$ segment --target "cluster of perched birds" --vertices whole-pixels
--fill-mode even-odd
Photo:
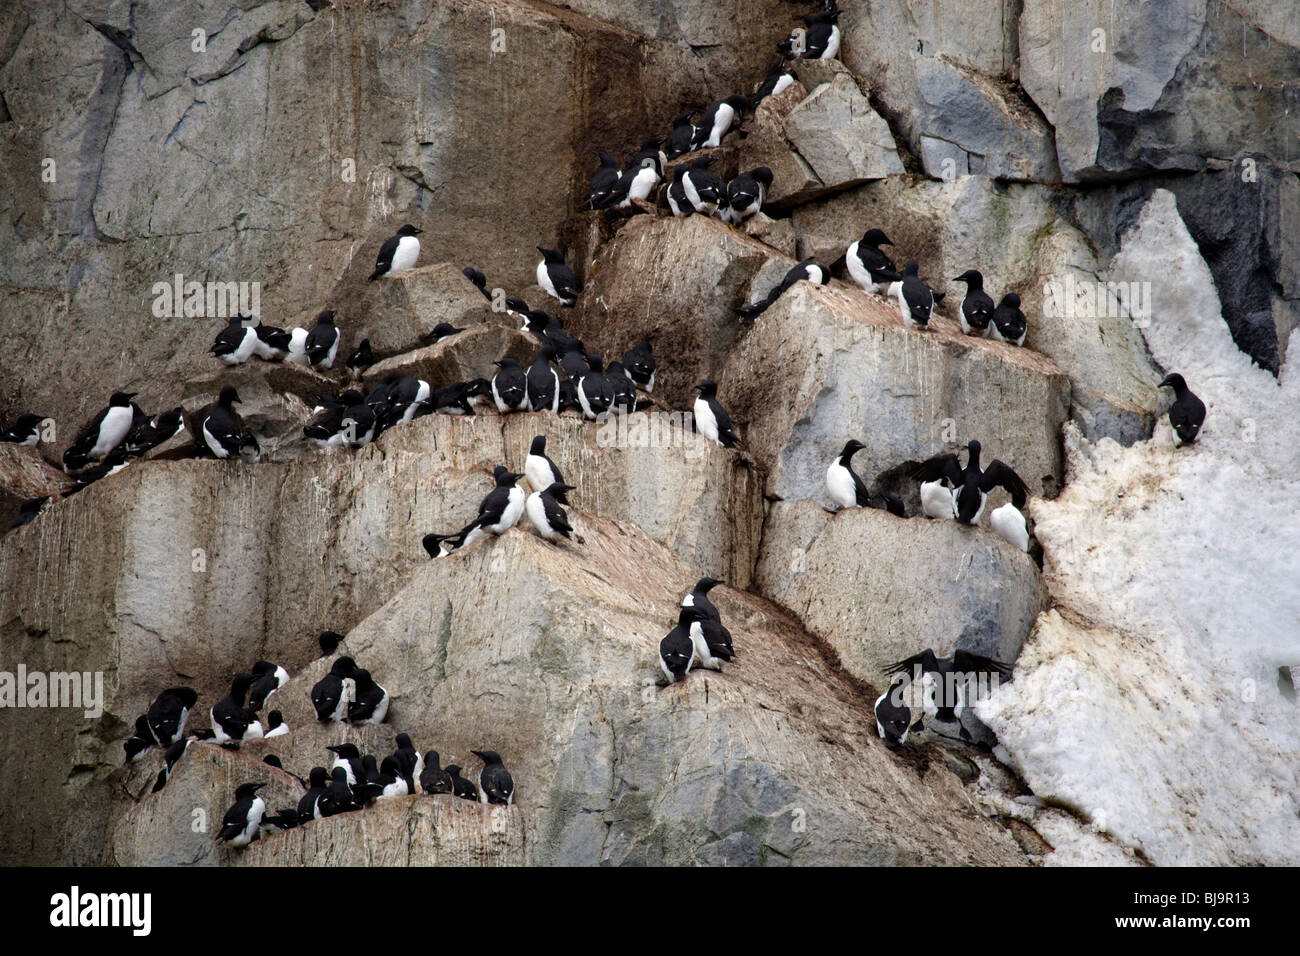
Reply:
[[[246,783],[237,788],[235,805],[226,813],[218,839],[229,847],[241,847],[267,833],[291,828],[327,816],[360,809],[381,798],[420,794],[449,794],[486,803],[511,804],[515,785],[499,754],[491,750],[472,750],[484,763],[478,786],[460,776],[460,766],[441,767],[439,753],[432,749],[421,757],[405,732],[396,736],[397,751],[380,762],[374,755],[362,755],[354,743],[327,747],[335,756],[330,768],[313,767],[307,781],[297,777],[305,792],[298,806],[268,817],[257,793],[263,783]],[[265,728],[256,715],[291,678],[284,667],[263,659],[233,679],[229,693],[209,709],[210,728],[186,735],[186,723],[199,698],[195,689],[183,686],[164,689],[135,721],[133,732],[124,743],[126,763],[153,747],[163,748],[164,763],[151,792],[163,790],[185,753],[195,742],[210,742],[236,750],[242,742],[290,734],[279,710],[270,710]],[[386,721],[391,695],[348,655],[336,656],[328,673],[311,688],[310,697],[318,721],[370,725]],[[335,655],[344,639],[338,632],[324,631],[317,638],[324,657]],[[277,756],[269,753],[263,762],[284,771]]]
[[[659,644],[659,663],[668,684],[685,679],[694,666],[721,671],[723,662],[731,662],[736,656],[730,631],[723,625],[719,610],[708,597],[709,591],[722,582],[710,577],[703,577],[681,600],[677,625],[663,637]]]
[[[334,756],[330,767],[314,766],[305,780],[292,774],[304,790],[298,804],[267,816],[265,801],[257,792],[267,785],[261,782],[242,783],[235,791],[235,801],[225,814],[216,839],[229,848],[242,848],[257,839],[339,814],[360,811],[380,799],[418,795],[449,795],[479,803],[509,806],[513,801],[514,783],[499,754],[491,750],[471,750],[483,762],[478,785],[461,776],[461,767],[453,764],[441,768],[439,752],[431,749],[421,756],[407,733],[396,735],[394,752],[380,761],[372,754],[362,755],[355,744],[334,745],[327,748]],[[285,770],[275,755],[269,755],[263,760],[278,769]]]

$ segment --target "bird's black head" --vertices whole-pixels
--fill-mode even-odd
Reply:
[[[336,310],[325,309],[318,314],[315,320],[317,325],[332,325],[336,314]]]
[[[268,715],[268,726],[273,729],[279,726],[283,723],[283,718],[282,713],[278,710],[271,710]]]
[[[348,744],[332,745],[325,748],[343,759],[353,758],[360,758],[360,752],[355,744],[347,743]]]
[[[424,758],[424,762],[427,766],[435,769],[439,769],[439,763],[440,759],[439,754],[436,750],[430,750],[425,753]]]
[[[472,750],[471,752],[482,759],[487,765],[499,764],[503,761],[495,751],[489,750]]]
[[[598,354],[588,354],[586,358],[591,371],[598,374],[603,372],[603,358]]]
[[[259,660],[252,666],[251,671],[254,674],[260,676],[275,670],[276,666],[273,662],[263,660]]]
[[[533,438],[530,447],[530,454],[537,455],[541,455],[545,454],[546,438],[543,434]]]
[[[554,482],[544,490],[544,493],[562,504],[569,504],[567,497],[567,491],[576,489],[577,487],[558,482]]]
[[[318,642],[322,652],[326,655],[334,653],[338,646],[345,638],[336,632],[327,630],[321,632],[318,638]]]
[[[283,765],[279,757],[274,754],[268,754],[263,757],[263,763],[277,769],[284,770]]]
[[[33,414],[23,414],[16,422],[13,431],[28,431],[40,425],[48,416]]]
[[[396,760],[391,755],[385,758],[380,765],[380,771],[385,774],[397,776],[398,769]]]
[[[356,663],[352,657],[348,656],[340,656],[333,664],[330,672],[333,676],[344,677],[348,677],[352,675],[357,668]]]
[[[616,158],[608,154],[601,152],[597,152],[596,154],[601,163],[602,168],[617,168],[618,162]]]
[[[842,457],[850,458],[858,451],[864,448],[864,444],[856,439],[851,439],[844,445],[842,452]]]
[[[1181,374],[1175,373],[1170,373],[1160,382],[1159,387],[1170,387],[1177,393],[1181,393],[1187,388],[1185,380]]]
[[[970,269],[958,276],[952,281],[959,281],[968,283],[969,287],[973,289],[982,287],[983,278],[981,273],[978,270]]]
[[[493,363],[498,367],[504,369],[517,369],[520,367],[518,361],[512,358],[506,358]]]
[[[694,116],[694,111],[681,114],[674,118],[672,125],[674,129],[690,124],[693,116]]]
[[[406,733],[399,733],[395,739],[395,744],[398,749],[414,749],[410,736]]]
[[[562,264],[564,260],[562,254],[557,250],[537,246],[538,251],[542,254],[545,262],[549,264]]]
[[[648,355],[651,351],[651,347],[649,342],[645,340],[642,340],[635,343],[631,351],[642,352]]]
[[[241,673],[234,678],[231,685],[231,696],[237,701],[242,702],[248,690],[256,679],[256,676],[250,673]]]
[[[164,694],[175,698],[179,700],[185,708],[192,709],[197,701],[198,695],[194,689],[189,687],[174,687],[164,691]]]
[[[309,774],[309,782],[311,787],[323,787],[328,779],[330,773],[323,767],[317,766],[312,768]]]
[[[713,588],[723,582],[721,580],[706,576],[699,579],[694,589],[700,593],[706,594]]]
[[[723,102],[730,106],[738,114],[750,110],[750,103],[747,97],[739,94],[734,94],[725,98]]]
[[[1021,299],[1019,295],[1015,293],[1007,293],[999,304],[1001,306],[1011,308],[1019,308],[1021,304]]]
[[[710,156],[700,157],[692,161],[690,165],[691,169],[701,170],[713,165],[717,159],[716,155],[708,155]]]
[[[244,783],[237,788],[235,795],[237,800],[254,796],[258,790],[264,787],[266,783]]]
[[[131,403],[131,399],[138,393],[119,392],[112,393],[109,403],[111,407],[129,407]]]
[[[971,439],[968,444],[968,450],[970,457],[968,464],[971,462],[977,463],[982,449],[981,443],[977,440]]]
[[[774,177],[772,169],[763,165],[750,171],[749,174],[755,180],[770,188],[773,182]]]
[[[218,400],[218,404],[228,409],[233,404],[242,403],[235,388],[228,385],[222,387],[219,393]]]
[[[453,764],[443,768],[450,775],[454,778],[458,778],[462,768],[458,765]]]
[[[496,475],[496,482],[498,487],[505,487],[512,486],[522,477],[522,474],[508,472],[503,469],[500,473]]]
[[[397,235],[404,237],[413,237],[422,234],[423,230],[411,224],[404,224],[398,231]]]
[[[893,245],[884,232],[878,228],[872,228],[866,232],[861,240],[862,244],[870,246]]]
[[[693,387],[700,391],[702,396],[707,397],[716,396],[717,390],[717,385],[711,380],[705,380]]]
[[[917,260],[909,260],[906,264],[904,270],[904,275],[906,276],[917,277],[919,266]]]
[[[346,769],[342,767],[335,767],[331,774],[331,779],[334,783],[346,785],[347,773]]]
[[[445,337],[464,331],[464,329],[455,327],[450,323],[443,322],[436,325],[432,332],[435,339],[439,339]]]
[[[512,311],[524,314],[528,314],[530,310],[527,302],[519,298],[512,298],[505,298],[505,304],[508,309]]]

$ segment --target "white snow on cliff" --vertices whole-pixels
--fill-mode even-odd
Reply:
[[[1044,615],[1017,663],[1015,679],[975,710],[996,732],[1006,754],[1038,797],[1076,809],[1100,829],[1159,864],[1299,864],[1300,852],[1300,710],[1278,670],[1293,665],[1300,680],[1300,383],[1295,352],[1277,381],[1237,350],[1223,321],[1211,275],[1177,212],[1172,193],[1156,191],[1125,235],[1107,279],[1150,281],[1153,315],[1143,333],[1156,363],[1181,374],[1208,406],[1207,422],[1195,447],[1175,449],[1167,417],[1162,415],[1152,440],[1125,449],[1107,438],[1090,445],[1072,426],[1067,428],[1068,483],[1058,500],[1031,503],[1056,610]]]

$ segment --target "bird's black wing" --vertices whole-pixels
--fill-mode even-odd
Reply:
[[[1195,438],[1206,417],[1206,407],[1200,399],[1189,392],[1182,398],[1176,400],[1169,410],[1169,416],[1171,424],[1180,437],[1185,441]]]
[[[371,278],[376,278],[389,268],[400,243],[401,236],[393,235],[382,244],[376,260],[376,269]]]
[[[927,482],[946,480],[954,487],[958,487],[963,484],[964,479],[958,458],[955,454],[943,454],[928,459],[910,471],[910,476],[918,481]]]
[[[980,483],[980,490],[986,493],[990,492],[996,487],[1003,487],[1012,497],[1012,504],[1019,509],[1024,507],[1028,491],[1027,487],[1021,478],[1008,466],[996,458],[984,471]]]
[[[1002,678],[1010,678],[1012,673],[1013,665],[1009,665],[975,653],[958,649],[953,656],[954,671],[964,674],[981,673],[991,675],[995,674]]]
[[[547,495],[542,497],[542,502],[546,519],[551,526],[556,532],[567,535],[573,530],[562,507],[551,496]]]
[[[938,673],[937,659],[932,649],[927,649],[915,655],[885,667],[883,672],[890,675],[901,674],[909,677],[918,665],[923,673]]]

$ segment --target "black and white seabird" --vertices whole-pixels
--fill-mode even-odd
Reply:
[[[914,259],[905,264],[902,281],[895,286],[901,318],[905,327],[914,327],[927,328],[936,297],[930,287],[918,278],[918,264]]]
[[[462,768],[457,765],[449,765],[446,770],[453,783],[453,791],[455,796],[475,802],[479,802],[479,794],[477,786],[472,782],[462,777],[460,773]]]
[[[720,612],[707,596],[714,587],[724,582],[707,576],[699,579],[693,589],[685,595],[680,603],[681,607],[699,609],[702,614],[719,622],[721,621]]]
[[[390,798],[410,795],[411,791],[406,779],[401,773],[396,759],[392,756],[387,756],[382,762],[376,782],[380,789],[379,798]]]
[[[885,294],[893,283],[901,281],[902,277],[889,256],[878,248],[882,245],[893,245],[883,231],[873,227],[848,247],[845,257],[847,271],[855,283],[865,291]]]
[[[471,752],[483,760],[485,765],[480,774],[480,786],[482,797],[482,802],[491,804],[510,805],[513,799],[514,783],[510,774],[503,764],[502,759],[494,750],[472,750]]]
[[[527,386],[527,375],[514,358],[505,358],[494,363],[498,369],[491,379],[492,398],[497,409],[501,414],[517,411],[528,411]]]
[[[359,345],[349,356],[345,364],[346,369],[353,375],[357,376],[373,365],[375,361],[369,338],[363,338]]]
[[[693,149],[720,147],[722,139],[750,106],[748,99],[742,95],[734,94],[708,105],[696,127],[693,142]]]
[[[237,365],[248,361],[256,351],[259,341],[256,326],[245,324],[250,318],[242,315],[231,316],[227,325],[216,337],[210,351],[228,365]]]
[[[1177,437],[1176,444],[1191,444],[1195,442],[1206,417],[1206,407],[1202,400],[1189,389],[1183,376],[1177,373],[1171,373],[1165,377],[1159,385],[1160,388],[1169,387],[1174,391],[1175,399],[1168,412],[1169,420]]]
[[[334,324],[335,311],[327,309],[322,311],[317,315],[314,328],[308,333],[305,342],[305,351],[310,365],[315,368],[324,369],[331,369],[337,353],[340,337],[339,331]]]
[[[533,491],[541,491],[555,484],[564,482],[563,476],[557,466],[545,453],[547,439],[544,434],[533,437],[525,462],[524,473]]]
[[[309,774],[307,790],[299,800],[297,811],[300,822],[305,823],[318,817],[317,810],[317,803],[325,793],[330,780],[330,771],[323,767],[318,766],[312,768]]]
[[[565,306],[573,305],[582,288],[571,268],[565,264],[563,254],[557,250],[549,249],[536,247],[543,257],[542,261],[538,263],[536,271],[537,283],[544,291]]]
[[[736,311],[746,323],[751,323],[774,303],[790,288],[799,281],[807,281],[819,285],[827,284],[830,278],[828,270],[810,259],[797,264],[788,271],[779,284],[771,289],[763,300],[750,305],[739,307]]]
[[[176,407],[134,425],[123,445],[123,449],[128,456],[141,456],[183,431],[185,427],[182,407]]]
[[[716,157],[708,156],[693,160],[684,171],[681,180],[682,193],[693,211],[710,216],[726,206],[726,186],[707,169]],[[670,206],[675,202],[670,189]]]
[[[998,460],[992,461],[987,469],[981,470],[979,462],[982,445],[973,439],[968,445],[968,460],[965,468],[960,467],[957,454],[943,454],[928,459],[912,471],[912,477],[924,482],[946,481],[953,491],[953,517],[960,523],[969,525],[977,521],[982,513],[989,493],[996,487],[1003,487],[1012,497],[1012,502],[1018,510],[1024,507],[1027,495],[1027,488],[1023,481],[1010,467]]]
[[[616,208],[630,208],[634,203],[646,201],[662,178],[659,164],[658,143],[654,142],[654,152],[640,154],[622,174],[613,191],[614,204]]]
[[[788,39],[778,47],[780,52],[806,59],[833,59],[838,55],[841,36],[837,21],[839,11],[833,8],[798,17],[805,23],[805,28],[794,31]]]
[[[769,96],[776,96],[795,83],[795,77],[784,69],[787,59],[784,55],[766,71],[764,79],[756,91],[752,101],[752,106],[756,110],[760,102]]]
[[[404,732],[396,735],[395,740],[395,751],[394,756],[399,759],[399,764],[403,769],[409,766],[414,777],[418,778],[423,769],[423,760],[408,734]]]
[[[577,398],[584,418],[597,421],[603,421],[607,418],[614,399],[614,392],[607,380],[603,370],[603,361],[599,355],[587,355],[588,371],[576,379]]]
[[[709,615],[699,606],[681,608],[679,612],[679,624],[684,624],[687,628],[693,644],[696,658],[700,667],[721,671],[723,662],[729,662],[734,656],[730,632],[716,619]]]
[[[344,444],[343,419],[348,409],[365,403],[365,397],[357,389],[348,389],[340,396],[322,397],[327,399],[327,404],[320,406],[323,410],[307,425],[303,427],[303,433],[321,448],[338,446]]]
[[[176,766],[191,744],[198,738],[191,736],[178,739],[164,750],[164,767],[160,770],[150,793],[160,792],[166,785],[174,771]]]
[[[110,397],[109,406],[97,414],[64,454],[65,467],[76,468],[84,467],[85,463],[92,460],[97,461],[106,457],[126,440],[135,420],[135,412],[131,400],[136,393],[116,392]]]
[[[734,433],[730,416],[717,399],[717,386],[712,380],[705,380],[694,387],[701,393],[694,401],[694,420],[697,431],[709,439],[725,447],[735,447],[741,443]]]
[[[462,547],[472,544],[487,534],[499,535],[504,533],[516,524],[525,511],[525,493],[515,484],[524,475],[510,472],[498,466],[495,476],[496,485],[480,504],[478,515],[463,533]]]
[[[264,733],[264,738],[272,738],[289,734],[289,726],[284,722],[282,713],[278,710],[273,710],[268,713],[267,727]]]
[[[417,237],[424,231],[410,224],[405,224],[396,234],[385,241],[379,251],[374,272],[369,277],[370,282],[383,276],[399,273],[413,269],[418,259],[421,246]]]
[[[240,419],[233,409],[233,405],[241,402],[235,387],[227,385],[220,390],[217,404],[209,415],[203,419],[200,430],[206,448],[218,459],[227,459],[240,457],[242,449],[247,446],[249,437]]]
[[[570,537],[573,529],[561,504],[569,504],[565,496],[568,490],[573,490],[574,486],[556,482],[539,491],[535,491],[527,497],[525,504],[526,515],[540,536],[547,540],[554,541]]]
[[[147,717],[144,713],[137,717],[132,734],[124,741],[125,762],[129,763],[139,754],[157,745],[156,740],[148,725]]]
[[[727,185],[727,206],[725,211],[724,220],[738,225],[751,216],[759,212],[773,181],[773,173],[769,167],[761,166],[736,176]]]
[[[1020,308],[1021,300],[1017,293],[1005,294],[994,311],[989,327],[989,336],[995,340],[1007,342],[1019,346],[1023,345],[1027,331],[1027,320]]]
[[[151,704],[146,713],[147,726],[154,740],[159,746],[166,748],[184,737],[185,725],[190,712],[197,701],[197,692],[188,686],[170,688],[161,692]]]
[[[265,801],[256,792],[266,785],[262,783],[245,783],[238,787],[235,794],[236,801],[225,813],[222,826],[218,834],[218,840],[226,846],[232,848],[244,848],[258,836],[259,827],[266,809]]]
[[[325,722],[330,721],[338,722],[343,720],[351,695],[353,674],[356,668],[355,662],[351,657],[343,656],[334,661],[329,672],[313,686],[310,696],[318,720]]]
[[[419,776],[419,784],[425,794],[454,794],[454,784],[450,773],[440,767],[440,758],[437,750],[429,750],[424,757],[424,766]]]
[[[251,671],[257,678],[250,688],[248,696],[248,707],[254,710],[262,710],[269,696],[282,687],[289,681],[289,675],[286,669],[272,662],[264,660],[258,660],[253,666]]]
[[[967,286],[967,293],[961,304],[960,313],[960,320],[963,333],[970,335],[989,335],[990,325],[994,317],[995,305],[993,300],[983,288],[983,276],[978,270],[970,269],[955,277],[954,281],[966,282]]]
[[[7,530],[13,530],[26,525],[35,520],[50,500],[50,496],[47,495],[28,499],[22,502],[18,514]]]
[[[387,714],[390,702],[390,696],[387,690],[376,682],[367,670],[358,667],[351,673],[355,686],[354,698],[348,705],[348,722],[355,724],[379,724],[383,722]]]
[[[695,128],[692,124],[694,111],[678,115],[674,118],[671,131],[662,143],[661,164],[663,165],[691,151],[695,136]]]
[[[902,693],[908,682],[908,678],[902,674],[893,678],[889,688],[876,701],[874,707],[878,733],[889,749],[894,749],[904,744],[909,733],[914,730],[919,731],[923,728],[923,719],[918,718],[914,726],[911,721],[911,711],[903,699]]]
[[[234,743],[263,737],[263,728],[251,709],[245,706],[245,696],[257,677],[250,673],[243,673],[236,676],[232,682],[230,693],[211,708],[210,717],[214,740],[220,744]]]
[[[462,273],[479,291],[484,297],[491,301],[493,295],[488,291],[486,276],[480,271],[471,267],[466,267],[462,269]]]
[[[826,474],[826,482],[829,495],[838,508],[865,507],[883,508],[900,517],[904,515],[903,503],[891,495],[885,495],[881,503],[873,502],[867,486],[852,468],[851,461],[854,454],[865,447],[860,441],[853,439],[848,441],[840,453],[829,465]]]
[[[345,636],[331,630],[325,630],[320,633],[317,640],[321,653],[321,657],[328,657],[336,652],[340,644],[345,641]]]
[[[344,771],[345,780],[350,787],[366,780],[364,759],[356,745],[349,743],[329,746],[325,748],[336,756],[330,767],[331,776],[335,771],[340,769]]]
[[[636,410],[637,401],[635,384],[622,363],[617,361],[611,361],[605,372],[605,379],[610,388],[612,394],[610,408],[611,413],[630,413]]]
[[[628,376],[634,383],[638,387],[649,393],[653,392],[657,364],[653,356],[651,346],[648,341],[638,341],[622,358],[622,364]]]
[[[692,608],[682,607],[679,612],[678,624],[659,641],[659,660],[661,668],[670,683],[684,679],[690,671],[695,654],[695,646],[690,633],[690,624],[696,619],[697,611]]]
[[[589,188],[589,206],[593,209],[600,209],[607,208],[611,201],[614,189],[620,179],[620,172],[617,159],[610,155],[598,152],[597,156],[601,164],[600,168],[591,180]]]
[[[925,702],[924,711],[935,719],[947,723],[958,722],[966,700],[966,686],[972,678],[978,679],[980,675],[999,680],[1011,678],[1012,666],[975,653],[959,649],[949,658],[940,658],[929,648],[915,655],[885,667],[884,672],[890,675],[904,675],[907,680],[914,680],[918,672],[921,678]],[[960,728],[960,735],[963,740],[970,740],[971,736],[964,726]],[[913,730],[921,730],[922,719],[918,720]]]
[[[431,331],[422,335],[421,339],[426,342],[435,343],[443,339],[464,331],[464,328],[458,328],[447,322],[440,322]]]
[[[46,420],[46,416],[34,414],[22,414],[11,428],[0,431],[0,443],[12,443],[34,448],[39,442],[41,437],[41,423]]]
[[[354,794],[344,769],[336,766],[332,770],[330,782],[316,802],[315,812],[316,818],[323,818],[343,813],[356,811],[362,809],[364,801]],[[364,783],[356,786],[365,787]]]
[[[990,512],[989,521],[990,529],[1021,550],[1028,551],[1029,545],[1029,538],[1027,526],[1023,513],[1010,501]]]
[[[542,346],[535,361],[526,372],[526,408],[531,411],[547,411],[559,413],[559,375],[550,364],[557,358],[556,347],[547,340]]]
[[[281,328],[259,323],[255,328],[257,339],[254,349],[254,355],[259,358],[268,361],[276,362],[285,360],[288,356],[292,343],[291,333]]]
[[[414,418],[423,404],[428,402],[432,394],[432,389],[427,381],[409,376],[399,376],[389,387],[386,394],[386,403],[388,407],[389,418],[394,425],[407,423]]]

